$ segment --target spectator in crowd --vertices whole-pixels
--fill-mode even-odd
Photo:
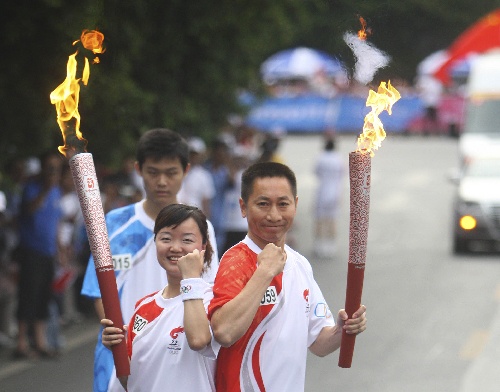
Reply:
[[[22,193],[27,177],[27,172],[25,169],[26,163],[24,159],[16,157],[8,161],[5,170],[5,177],[2,183],[2,190],[5,194],[6,200],[6,208],[4,212],[8,233],[8,240],[10,251],[16,248],[19,242],[18,225],[18,217],[20,209]]]
[[[275,128],[271,132],[263,134],[264,138],[261,144],[261,154],[257,162],[266,162],[270,161],[273,162],[284,163],[283,159],[278,152],[280,145],[282,139],[285,134],[285,130],[281,128]]]
[[[63,168],[61,182],[61,188],[62,194],[61,201],[62,217],[58,232],[59,256],[60,265],[56,272],[57,279],[53,285],[56,292],[60,294],[59,301],[59,308],[64,323],[80,319],[77,309],[76,304],[77,293],[73,289],[74,280],[79,273],[79,266],[77,260],[77,253],[80,245],[78,242],[78,234],[84,224],[79,200],[74,185],[72,174],[69,165],[65,164]]]
[[[425,115],[423,121],[423,127],[422,131],[424,135],[432,134],[438,132],[440,127],[438,116],[438,107],[442,97],[443,91],[443,87],[442,83],[431,75],[423,75],[418,78],[416,87],[425,108]]]
[[[224,228],[223,229],[224,221],[223,213],[224,209],[224,196],[228,183],[230,174],[229,172],[230,146],[224,137],[217,137],[214,141],[211,147],[211,153],[209,158],[205,164],[205,166],[211,175],[213,180],[215,192],[210,206],[211,214],[210,219],[213,225],[218,246],[218,253],[222,254],[226,238]]]
[[[134,165],[135,163],[135,157],[127,157],[123,160],[121,168],[117,174],[118,179],[122,187],[128,187],[132,188],[128,192],[134,195],[136,191],[139,191],[141,195],[136,201],[140,200],[146,196],[145,194],[143,181],[141,176],[137,172]]]
[[[244,150],[239,146],[235,146],[231,153],[231,158],[229,166],[230,170],[227,187],[224,196],[223,225],[226,238],[222,254],[227,250],[245,238],[248,228],[247,220],[242,216],[239,201],[241,193],[241,179],[243,171],[249,166],[249,160]]]
[[[140,391],[157,392],[171,390],[177,390],[187,392],[215,391],[214,378],[215,374],[216,356],[220,346],[213,340],[206,312],[209,303],[213,296],[211,286],[201,278],[202,271],[210,265],[212,250],[208,237],[208,227],[206,219],[201,210],[195,207],[181,204],[171,204],[160,211],[155,223],[154,236],[158,263],[165,270],[168,285],[138,301],[133,315],[128,326],[121,328],[114,327],[112,321],[107,319],[100,320],[104,328],[102,335],[103,344],[109,348],[125,339],[124,331],[128,332],[126,337],[130,362],[131,375],[120,380],[123,386],[129,392]],[[137,320],[143,321],[142,325],[138,327]]]
[[[5,346],[10,346],[14,343],[11,338],[12,316],[12,306],[15,295],[15,284],[12,275],[8,242],[7,219],[6,221],[5,213],[7,205],[7,199],[4,192],[0,190],[0,347]]]
[[[342,190],[342,183],[345,171],[344,164],[340,155],[336,150],[336,140],[332,137],[328,137],[325,142],[323,151],[319,156],[315,164],[314,171],[318,181],[314,204],[315,236],[313,254],[318,257],[323,258],[331,258],[335,253],[336,249],[335,245],[336,235],[336,223],[339,213]]]
[[[187,173],[184,179],[180,190],[178,194],[178,198],[180,202],[200,208],[207,217],[211,217],[211,211],[210,209],[212,200],[215,195],[215,191],[214,182],[210,173],[202,164],[204,161],[206,150],[205,142],[200,137],[193,137],[188,140],[189,150],[190,169]]]
[[[286,235],[295,217],[298,199],[295,174],[285,165],[273,162],[264,162],[251,165],[242,175],[241,211],[248,221],[248,234],[243,241],[234,246],[223,255],[213,290],[214,297],[209,306],[209,315],[214,336],[221,345],[217,361],[216,386],[217,391],[246,391],[255,390],[278,391],[299,391],[304,389],[307,349],[317,356],[326,356],[339,348],[343,329],[350,334],[358,334],[366,329],[365,307],[361,306],[349,320],[345,310],[340,310],[335,321],[315,280],[310,263],[301,255],[285,244]]]
[[[111,173],[104,177],[102,183],[102,193],[101,197],[103,205],[104,212],[106,213],[110,211],[130,204],[128,198],[121,193],[121,184],[119,176],[115,173]]]
[[[166,206],[177,203],[177,196],[183,180],[190,168],[189,161],[189,148],[187,142],[177,133],[167,129],[153,129],[143,134],[138,142],[137,147],[135,168],[143,178],[146,198],[140,202],[110,211],[106,216],[106,220],[115,270],[122,314],[126,321],[131,319],[136,301],[154,291],[159,290],[167,284],[166,275],[158,263],[154,243],[154,223],[160,211]],[[94,392],[124,390],[117,380],[112,353],[104,347],[99,332],[94,361],[94,381],[93,388]],[[100,320],[105,318],[94,262],[91,256],[88,264],[82,288],[82,294],[95,300],[96,311]],[[208,283],[213,283],[218,266],[218,254],[214,251],[210,267],[203,276]],[[216,249],[212,227],[209,222],[212,249]]]
[[[15,310],[15,302],[17,283],[18,265],[16,261],[16,250],[19,244],[19,240],[18,217],[20,208],[22,193],[26,178],[25,163],[25,159],[18,157],[7,160],[0,187],[2,195],[1,199],[0,226],[0,346],[4,346],[9,347],[13,345],[13,339],[16,329],[16,322],[14,314]]]
[[[20,265],[18,292],[18,306],[17,310],[18,328],[17,346],[14,354],[14,358],[27,358],[32,354],[30,350],[30,341],[28,335],[31,327],[33,328],[34,354],[43,357],[49,357],[53,355],[48,348],[46,332],[46,322],[49,316],[49,305],[52,295],[52,284],[57,253],[57,231],[61,215],[60,200],[61,196],[60,183],[62,164],[62,158],[55,152],[47,152],[40,158],[41,166],[40,176],[33,179],[27,183],[23,190],[19,222],[20,226],[20,248],[18,261]]]
[[[260,148],[260,138],[261,134],[257,130],[242,123],[235,127],[233,132],[234,136],[234,145],[242,148],[249,160],[253,162],[258,159],[261,153]],[[280,129],[276,134],[283,134]]]

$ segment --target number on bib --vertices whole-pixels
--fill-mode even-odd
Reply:
[[[261,301],[261,305],[266,305],[275,304],[277,301],[277,294],[276,287],[274,286],[269,286],[266,290],[266,291]]]
[[[129,252],[129,254],[123,254],[113,255],[112,258],[113,262],[113,266],[115,271],[126,270],[130,269],[132,266],[132,256]]]
[[[139,334],[143,331],[144,327],[148,324],[148,321],[142,317],[136,314],[133,327],[133,332],[138,335]]]

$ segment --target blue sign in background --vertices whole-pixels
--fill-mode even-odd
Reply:
[[[367,107],[365,98],[346,95],[342,95],[330,99],[317,96],[306,96],[271,98],[266,99],[252,108],[246,119],[246,124],[263,131],[271,131],[278,128],[284,129],[288,132],[319,132],[327,130],[334,130],[338,132],[357,132],[363,129],[364,118],[371,108]],[[406,130],[412,121],[423,115],[424,108],[422,102],[418,97],[404,97],[395,103],[392,109],[392,116],[385,111],[379,116],[387,132],[402,132]]]

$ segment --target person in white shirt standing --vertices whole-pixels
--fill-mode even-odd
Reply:
[[[183,181],[182,186],[178,194],[178,200],[182,203],[195,206],[201,209],[209,219],[211,214],[210,207],[212,198],[215,196],[215,188],[212,176],[209,171],[202,166],[206,150],[206,146],[203,140],[197,137],[188,139],[189,151],[189,158],[191,166]]]
[[[340,210],[341,197],[343,188],[343,182],[345,171],[345,166],[341,156],[336,149],[335,139],[332,137],[325,140],[324,150],[319,156],[315,164],[314,172],[318,181],[314,204],[315,236],[313,254],[317,257],[324,259],[330,259],[334,256],[336,249],[335,243],[337,232],[336,223]]]

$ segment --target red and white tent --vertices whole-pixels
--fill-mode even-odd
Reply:
[[[462,33],[452,44],[446,51],[447,58],[437,69],[434,73],[435,77],[445,84],[450,84],[450,70],[457,62],[473,55],[483,53],[489,50],[500,46],[500,8],[486,15]]]

